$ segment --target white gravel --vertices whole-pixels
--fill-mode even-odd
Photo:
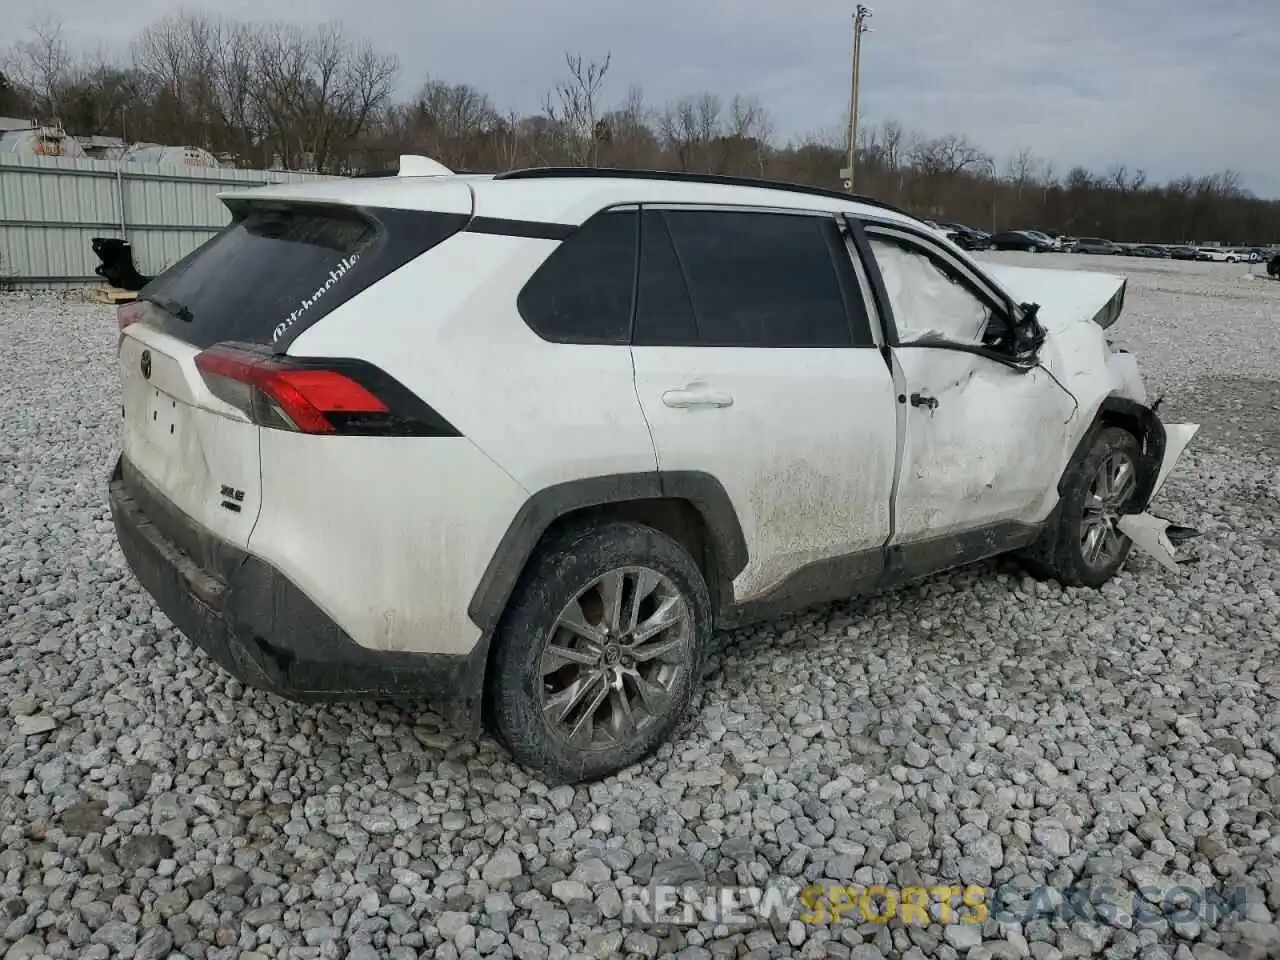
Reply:
[[[511,765],[493,743],[457,740],[428,715],[382,706],[298,707],[240,687],[185,643],[133,581],[115,544],[103,490],[115,454],[119,413],[111,309],[52,297],[0,296],[0,552],[0,955],[6,957],[415,958],[718,957],[1073,957],[1209,958],[1275,949],[1280,898],[1280,704],[1277,464],[1280,447],[1280,283],[1244,279],[1247,267],[1004,255],[1003,260],[1124,271],[1133,277],[1119,338],[1139,353],[1166,417],[1206,424],[1158,502],[1160,513],[1203,529],[1202,562],[1176,576],[1139,557],[1101,593],[1033,583],[1006,562],[984,564],[890,594],[740,631],[684,730],[650,762],[593,787],[547,789]],[[1176,886],[1242,898],[1234,916],[1202,916],[1158,895],[1139,920],[1129,906],[964,925],[762,923],[752,929],[623,925],[625,888],[657,878],[717,883],[989,884],[1022,903],[1057,903],[1068,888],[1094,896]]]

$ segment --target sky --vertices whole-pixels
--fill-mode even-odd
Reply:
[[[863,39],[861,114],[866,126],[890,119],[930,135],[964,134],[1003,164],[1026,147],[1061,175],[1076,163],[1100,170],[1121,164],[1145,171],[1152,182],[1234,168],[1247,188],[1262,196],[1280,198],[1280,34],[1275,0],[870,0],[872,32]],[[766,108],[781,140],[838,127],[848,106],[853,3],[840,0],[344,0],[222,0],[205,8],[243,19],[339,20],[401,61],[400,93],[409,94],[426,77],[474,85],[489,94],[499,108],[537,112],[548,88],[565,75],[564,52],[613,60],[604,85],[607,98],[620,101],[631,84],[639,84],[651,106],[701,91],[756,96]],[[72,45],[123,48],[144,26],[176,8],[166,0],[113,0],[107,14],[100,0],[42,0],[41,11],[61,21]],[[0,21],[11,27],[31,21],[31,0],[0,0]]]

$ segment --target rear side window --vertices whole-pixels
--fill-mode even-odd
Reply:
[[[633,210],[609,210],[591,217],[558,246],[528,281],[518,298],[517,308],[528,325],[542,338],[555,342],[595,344],[627,344],[630,334],[637,247],[637,212]]]
[[[646,210],[643,215],[641,264],[635,339],[636,345],[691,345],[733,347],[846,347],[873,343],[850,263],[834,220],[829,217],[781,213],[699,210]],[[851,311],[858,334],[856,340],[850,325]]]
[[[225,340],[274,345],[281,351],[306,328],[373,283],[460,230],[469,219],[462,215],[416,211],[252,202],[233,209],[233,223],[147,285],[139,298],[153,300],[165,311],[165,331],[201,349]]]

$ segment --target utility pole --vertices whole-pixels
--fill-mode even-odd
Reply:
[[[872,10],[860,2],[855,9],[854,21],[851,100],[849,118],[847,167],[839,172],[845,187],[850,193],[854,192],[859,106],[861,35],[869,30],[865,22],[872,14]]]

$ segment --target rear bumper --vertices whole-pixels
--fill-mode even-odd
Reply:
[[[109,501],[119,544],[135,576],[177,628],[228,672],[250,686],[300,701],[378,698],[422,700],[468,733],[480,730],[481,702],[488,643],[482,642],[467,656],[374,651],[359,645],[285,576],[262,560],[227,543],[197,525],[165,499],[121,457],[109,480]]]

